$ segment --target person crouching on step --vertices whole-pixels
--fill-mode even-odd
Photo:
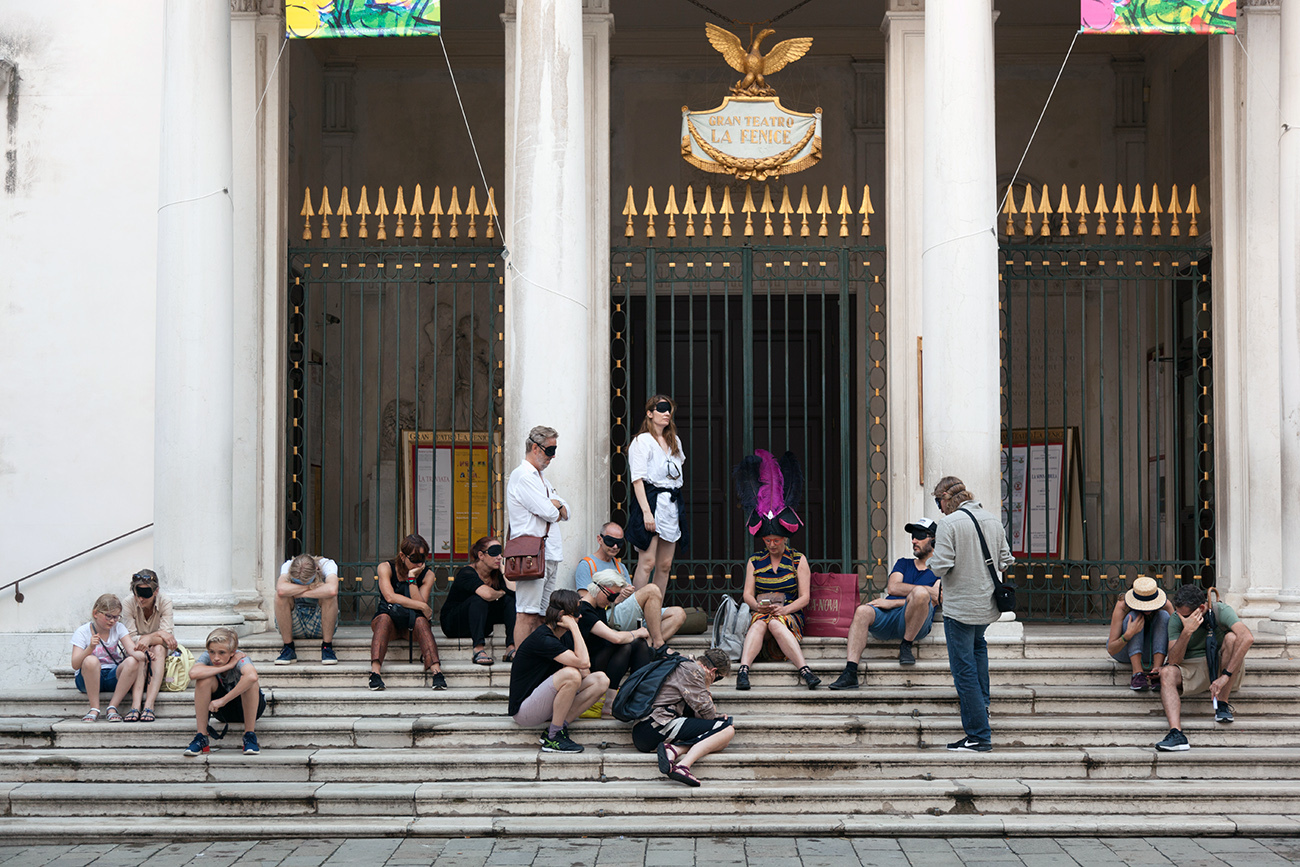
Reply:
[[[184,753],[187,757],[209,753],[209,717],[214,716],[225,725],[237,721],[244,726],[243,751],[245,755],[257,755],[260,751],[254,723],[265,711],[266,700],[258,684],[258,674],[252,662],[238,647],[238,636],[233,630],[223,627],[211,631],[206,642],[206,650],[197,656],[189,674],[194,684],[195,701],[196,735]]]

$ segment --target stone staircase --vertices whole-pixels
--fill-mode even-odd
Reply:
[[[1128,674],[1103,656],[1099,628],[1030,626],[1021,637],[990,640],[994,753],[949,753],[944,745],[962,735],[940,630],[918,646],[918,665],[901,669],[892,645],[870,645],[863,688],[853,693],[797,687],[789,664],[759,664],[749,693],[735,692],[733,677],[714,688],[719,706],[736,717],[738,733],[732,747],[697,766],[704,785],[692,790],[661,778],[653,758],[633,750],[627,724],[581,719],[571,730],[586,751],[578,755],[541,754],[535,731],[521,730],[504,716],[510,666],[472,666],[467,642],[440,642],[450,690],[434,692],[402,644],[391,649],[382,693],[366,689],[369,630],[345,628],[334,642],[340,665],[320,666],[317,642],[299,641],[296,665],[273,666],[280,641],[272,634],[247,637],[242,646],[257,663],[269,710],[257,726],[263,753],[242,756],[237,725],[205,758],[181,755],[194,730],[192,693],[162,694],[155,724],[81,723],[85,703],[66,669],[45,685],[0,691],[0,834],[13,839],[64,840],[102,837],[107,815],[118,832],[174,838],[423,835],[739,834],[965,835],[1300,834],[1300,663],[1280,638],[1257,635],[1233,725],[1213,724],[1205,698],[1184,707],[1191,752],[1163,754],[1151,747],[1168,730],[1156,695],[1127,690]],[[826,683],[842,668],[843,641],[808,638],[803,647]],[[682,637],[673,644],[687,654],[704,648],[703,637]],[[178,822],[216,815],[240,817],[237,822]]]

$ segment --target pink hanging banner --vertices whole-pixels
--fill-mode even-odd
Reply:
[[[1232,34],[1236,32],[1236,14],[1237,0],[1080,0],[1081,24],[1080,33],[1139,34]]]

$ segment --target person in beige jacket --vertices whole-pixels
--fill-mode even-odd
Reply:
[[[951,671],[959,700],[964,737],[948,746],[953,751],[989,752],[993,749],[988,711],[990,697],[987,647],[984,636],[987,625],[999,620],[1000,614],[993,600],[994,584],[985,560],[979,534],[981,530],[997,570],[1002,573],[1014,563],[1004,529],[998,516],[985,510],[957,477],[947,476],[940,480],[934,491],[935,501],[944,516],[938,523],[934,553],[929,566],[942,580],[942,601],[945,635]]]
[[[174,632],[173,606],[171,600],[160,593],[158,576],[153,570],[143,569],[132,575],[131,592],[123,606],[123,623],[135,646],[148,654],[148,666],[143,685],[143,696],[135,695],[136,702],[124,721],[154,722],[155,718],[155,704],[162,684],[166,658],[178,645]],[[132,717],[138,707],[142,707],[138,717]]]

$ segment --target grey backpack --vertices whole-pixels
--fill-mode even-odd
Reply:
[[[725,651],[732,661],[738,661],[741,657],[744,638],[749,628],[751,616],[749,606],[744,603],[737,603],[731,596],[724,596],[715,613],[712,635],[712,645]]]

